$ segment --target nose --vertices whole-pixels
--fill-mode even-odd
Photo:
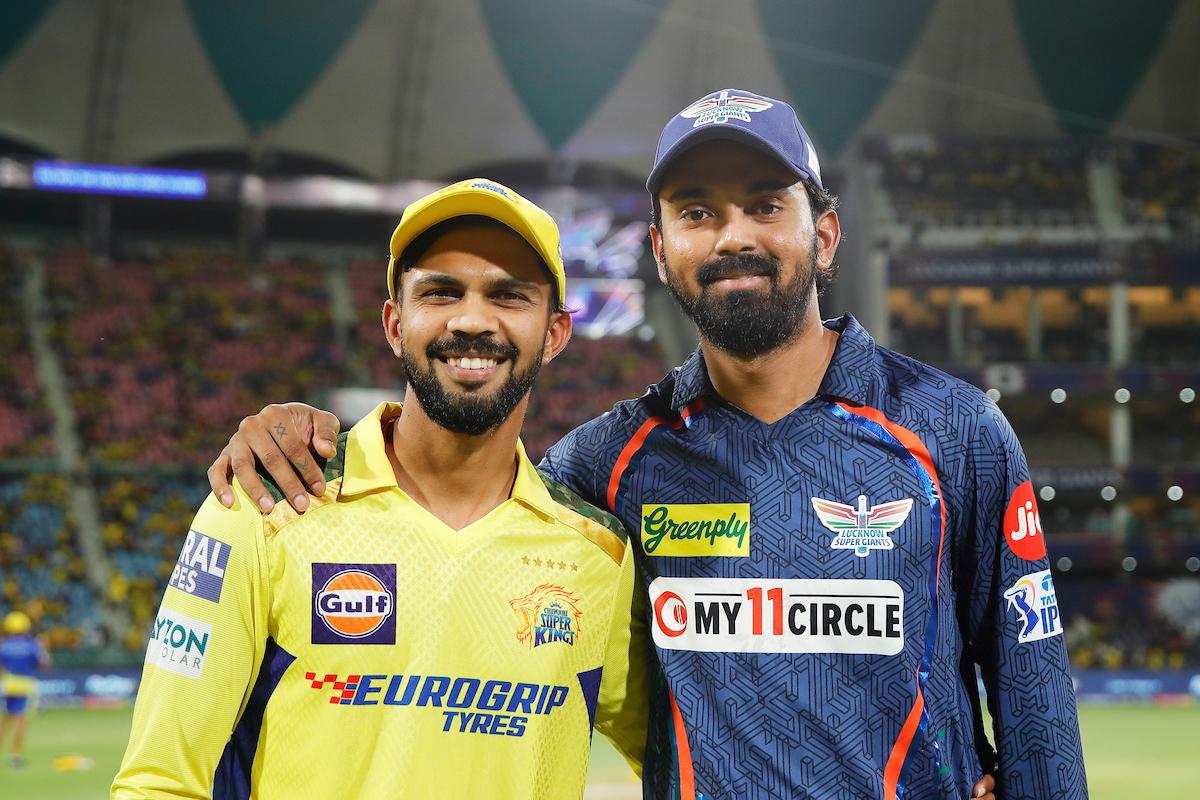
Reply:
[[[460,335],[475,337],[497,334],[499,327],[498,320],[492,308],[485,298],[475,293],[468,293],[458,305],[457,313],[450,318],[447,325],[449,332]]]
[[[752,232],[752,222],[745,213],[740,210],[735,210],[725,216],[723,224],[720,229],[720,235],[716,245],[716,251],[720,256],[735,255],[756,251],[757,247]]]

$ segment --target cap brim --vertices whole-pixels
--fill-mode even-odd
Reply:
[[[551,251],[549,243],[543,241],[537,234],[521,212],[514,205],[491,190],[479,188],[464,188],[442,195],[402,222],[393,233],[390,244],[391,257],[388,272],[389,293],[394,290],[394,262],[407,246],[425,231],[440,223],[457,217],[478,215],[493,219],[507,226],[523,238],[544,261],[553,283],[557,283],[553,266],[558,254]],[[561,302],[563,294],[563,287],[555,285],[554,289]]]
[[[712,124],[704,127],[694,129],[676,142],[663,156],[653,168],[646,182],[646,188],[652,194],[657,195],[666,174],[676,160],[689,150],[703,143],[716,140],[729,140],[748,145],[779,162],[799,178],[814,183],[814,178],[806,171],[795,166],[779,151],[764,139],[753,132],[739,126],[724,124]]]

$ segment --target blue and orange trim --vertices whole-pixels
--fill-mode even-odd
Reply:
[[[914,677],[916,686],[915,698],[890,752],[884,770],[884,800],[897,800],[904,797],[904,780],[912,759],[927,731],[929,719],[925,698],[925,686],[931,670],[938,629],[938,596],[941,563],[946,531],[946,513],[936,466],[926,445],[914,432],[889,420],[884,413],[871,407],[838,403],[829,407],[835,416],[859,427],[878,440],[904,462],[924,488],[932,519],[933,529],[938,531],[938,544],[935,557],[928,574],[927,585],[931,608],[926,627],[923,655]],[[934,751],[936,767],[940,769],[941,753],[935,740]]]

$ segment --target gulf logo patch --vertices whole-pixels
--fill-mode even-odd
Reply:
[[[313,563],[313,595],[312,640],[313,644],[395,644],[395,626],[396,564],[357,564]]]
[[[1031,561],[1037,561],[1047,557],[1047,552],[1040,517],[1031,481],[1026,481],[1015,489],[1006,509],[1004,520],[1004,534],[1009,547],[1019,558]]]

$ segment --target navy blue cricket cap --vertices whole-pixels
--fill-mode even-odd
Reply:
[[[794,109],[785,102],[737,89],[723,89],[707,95],[686,107],[669,121],[660,136],[653,168],[646,182],[647,189],[653,194],[657,194],[667,170],[680,155],[698,144],[716,139],[728,139],[746,144],[781,162],[795,172],[798,178],[823,189],[818,158],[810,138],[800,123]]]

